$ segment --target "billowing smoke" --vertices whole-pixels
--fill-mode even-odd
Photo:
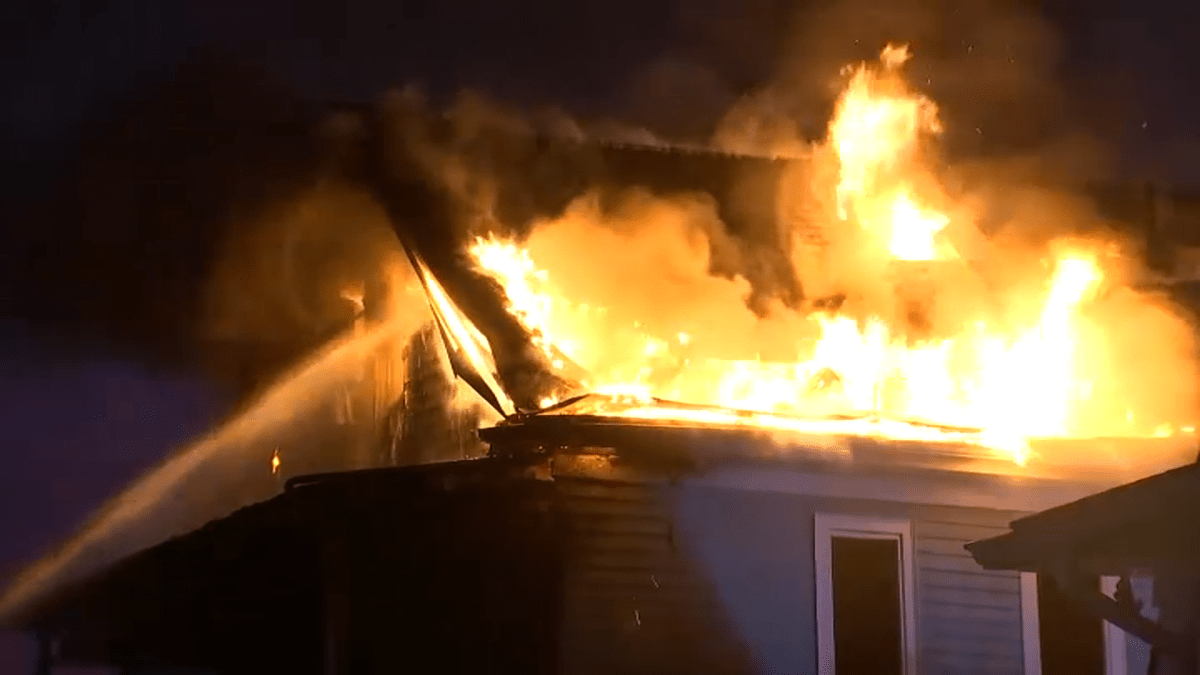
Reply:
[[[796,17],[795,37],[770,83],[736,102],[713,133],[713,153],[688,156],[686,147],[613,151],[602,141],[562,143],[533,121],[469,97],[447,116],[391,114],[384,160],[395,185],[408,185],[407,204],[395,197],[389,212],[406,227],[486,335],[510,373],[503,378],[528,402],[553,393],[550,359],[531,347],[545,327],[496,308],[512,303],[464,251],[474,237],[489,234],[517,240],[596,341],[571,355],[585,367],[629,381],[650,368],[664,395],[704,386],[703,362],[788,363],[802,358],[831,328],[814,323],[814,313],[834,312],[862,326],[879,319],[911,345],[932,345],[980,325],[1016,336],[1040,321],[1038,308],[1063,256],[1082,255],[1104,269],[1102,285],[1088,289],[1074,329],[1082,344],[1074,350],[1091,372],[1087,393],[1070,393],[1097,401],[1074,434],[1118,433],[1121,423],[1146,414],[1176,423],[1190,421],[1196,397],[1190,377],[1159,387],[1162,374],[1193,370],[1192,327],[1158,297],[1130,289],[1144,273],[1135,214],[1099,214],[1077,186],[1104,175],[1096,170],[1099,145],[1081,136],[1060,112],[1065,94],[1055,82],[1057,41],[1045,22],[1019,5],[972,5],[937,13],[924,6],[847,2]],[[864,239],[869,213],[842,214],[845,156],[825,125],[849,76],[843,67],[874,59],[889,40],[910,42],[917,56],[903,67],[905,82],[940,108],[935,140],[902,152],[885,178],[888,209],[905,208],[906,217],[938,220],[936,244],[954,264],[924,265],[879,245],[878,231]],[[645,365],[658,343],[672,343],[660,363]],[[722,152],[747,156],[716,169]],[[679,176],[708,161],[708,175]],[[1132,327],[1134,318],[1155,328],[1154,336]],[[1134,347],[1148,338],[1157,344],[1148,354]],[[566,125],[587,135],[585,124]]]
[[[392,236],[381,212],[372,213],[352,191],[324,181],[331,167],[312,129],[320,112],[271,75],[244,64],[212,56],[182,64],[168,79],[93,117],[63,160],[57,163],[47,193],[29,196],[37,205],[9,211],[11,233],[20,239],[6,247],[7,312],[99,350],[177,368],[199,369],[235,388],[255,389],[346,325],[347,304],[333,287],[331,303],[320,298],[345,275],[327,260],[314,260],[313,251],[320,246],[344,254],[341,266],[362,266],[399,247],[377,239],[365,244],[372,231]]]
[[[718,130],[718,140],[733,147],[756,148],[763,151],[794,147],[797,135],[806,142],[820,138],[841,84],[839,73],[847,64],[873,59],[884,43],[910,44],[915,54],[908,70],[911,81],[941,106],[949,123],[943,146],[956,154],[975,155],[992,150],[1006,154],[1022,148],[1044,149],[1047,140],[1068,132],[1069,121],[1063,116],[1065,92],[1056,76],[1061,42],[1052,25],[1027,2],[983,0],[940,6],[913,0],[841,0],[792,7],[783,23],[789,27],[767,83],[752,90],[740,104],[729,110]]]
[[[1050,273],[1041,263],[1047,242],[1066,236],[1120,240],[1127,255],[1138,256],[1136,237],[1111,235],[1111,216],[1100,216],[1067,185],[1079,185],[1103,155],[1074,129],[1055,77],[1058,43],[1048,24],[1022,4],[978,2],[956,7],[854,0],[786,12],[765,0],[749,9],[771,19],[724,35],[707,59],[698,44],[664,56],[634,76],[623,96],[627,116],[654,128],[653,133],[603,120],[581,120],[556,110],[514,113],[478,95],[464,94],[446,111],[407,90],[370,109],[332,120],[325,146],[313,142],[310,120],[297,119],[292,165],[310,167],[263,198],[220,201],[222,229],[203,268],[203,296],[188,301],[195,317],[176,330],[223,340],[286,341],[301,335],[312,345],[352,320],[359,300],[389,295],[383,272],[407,266],[392,228],[416,248],[492,345],[504,385],[526,409],[570,386],[553,374],[552,359],[533,346],[537,333],[506,310],[503,290],[466,251],[475,237],[491,233],[547,248],[552,239],[566,252],[533,254],[540,266],[578,265],[550,274],[609,307],[602,269],[585,284],[581,270],[611,254],[596,242],[627,247],[606,275],[636,281],[650,298],[654,288],[699,288],[686,304],[697,310],[670,309],[704,327],[698,308],[711,306],[730,319],[730,336],[707,341],[716,354],[738,344],[747,358],[780,359],[808,329],[801,319],[814,310],[837,310],[858,320],[880,315],[926,337],[953,332],[968,314],[995,320],[1010,311],[1012,288],[1030,294]],[[884,262],[837,214],[838,159],[825,137],[846,65],[874,59],[887,41],[911,43],[914,57],[905,67],[905,79],[939,106],[943,126],[935,142],[921,149],[920,205],[945,214],[949,223],[939,235],[970,263],[970,271],[938,286],[938,299],[917,315],[897,307],[894,279],[865,271]],[[758,42],[784,45],[770,66],[739,62],[766,48]],[[579,250],[560,235],[564,220],[591,224],[577,233]],[[665,297],[641,309],[627,299],[629,316],[667,307]],[[654,241],[669,261],[638,253]],[[666,139],[707,139],[707,151]],[[767,25],[785,28],[766,41],[754,38]],[[674,269],[671,283],[659,283],[656,272]]]

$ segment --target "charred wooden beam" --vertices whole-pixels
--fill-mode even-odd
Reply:
[[[519,409],[535,410],[544,397],[558,394],[564,385],[553,373],[546,359],[533,346],[533,335],[506,309],[507,300],[501,285],[478,269],[464,248],[464,229],[482,215],[446,184],[435,168],[422,161],[420,144],[430,142],[429,112],[401,100],[371,116],[366,144],[364,178],[387,213],[394,230],[407,251],[421,259],[462,312],[478,329],[490,345],[503,386]]]

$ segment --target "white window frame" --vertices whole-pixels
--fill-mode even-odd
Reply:
[[[1041,675],[1040,640],[1040,625],[1038,610],[1037,573],[1021,572],[1021,609],[1024,662],[1024,675]],[[1128,656],[1127,652],[1128,638],[1126,632],[1106,620],[1102,620],[1105,648],[1105,668],[1107,675],[1128,675]],[[1101,591],[1112,598],[1120,578],[1115,576],[1101,576]]]
[[[836,671],[834,660],[835,646],[833,615],[834,603],[832,583],[832,563],[831,548],[832,538],[836,536],[866,539],[886,539],[898,541],[901,618],[902,665],[905,675],[916,675],[917,634],[915,606],[915,581],[912,528],[910,520],[818,513],[814,516],[814,554],[816,587],[817,655],[819,675],[834,675]]]

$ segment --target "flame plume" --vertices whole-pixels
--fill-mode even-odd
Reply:
[[[980,308],[996,304],[983,295],[933,331],[920,331],[895,307],[867,303],[852,313],[792,310],[778,303],[764,317],[751,314],[743,307],[749,284],[743,279],[719,279],[708,275],[708,243],[689,209],[658,201],[621,218],[603,214],[585,199],[574,204],[561,219],[541,224],[523,244],[490,236],[477,238],[468,250],[480,270],[504,286],[510,312],[534,337],[534,344],[556,369],[578,369],[570,374],[591,391],[616,396],[622,404],[600,414],[689,422],[744,423],[791,428],[801,419],[857,419],[860,432],[899,437],[913,430],[901,422],[971,431],[973,441],[1023,462],[1029,438],[1101,435],[1151,435],[1156,410],[1129,412],[1120,424],[1108,413],[1124,404],[1116,398],[1134,370],[1116,363],[1103,338],[1117,321],[1093,317],[1093,306],[1108,279],[1103,242],[1054,242],[1042,278],[1029,280],[1030,288],[1006,293],[1016,299],[1001,315]],[[945,234],[955,223],[923,147],[943,130],[936,104],[906,84],[901,71],[909,56],[906,47],[888,46],[877,63],[850,68],[823,146],[836,161],[835,184],[828,187],[834,212],[826,226],[859,233],[857,240],[877,251],[881,268],[850,271],[889,280],[898,305],[926,307],[973,270]],[[906,287],[931,286],[929,297],[905,298]],[[708,410],[666,404],[664,400],[719,407]]]

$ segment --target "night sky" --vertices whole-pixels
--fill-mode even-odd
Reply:
[[[944,105],[948,125],[988,129],[1022,105],[1046,125],[1073,125],[1099,139],[1117,175],[1188,183],[1200,168],[1200,101],[1193,83],[1200,74],[1187,3],[1159,0],[1044,3],[1043,15],[1002,2],[962,2],[962,15],[943,24],[901,12],[895,2],[796,3],[779,0],[397,0],[347,0],[339,3],[275,0],[246,3],[229,0],[13,0],[0,7],[0,66],[6,95],[0,98],[0,150],[8,175],[29,180],[73,155],[82,129],[172,78],[179,65],[207,56],[260,68],[300,99],[365,101],[390,85],[415,81],[441,97],[467,86],[528,108],[555,104],[577,115],[617,117],[676,136],[701,136],[731,103],[769,81],[794,79],[806,97],[822,91],[840,61],[869,57],[884,39],[913,39],[918,67],[932,73],[929,88]],[[95,506],[180,441],[193,436],[227,411],[230,393],[183,372],[150,367],[107,344],[62,350],[34,326],[36,317],[16,311],[0,321],[0,407],[5,417],[0,445],[0,585],[8,574],[69,532]],[[27,672],[28,645],[16,637],[0,639],[0,675]],[[24,227],[7,225],[3,261],[31,256]],[[26,183],[11,178],[0,192],[7,209],[27,198]],[[92,329],[67,313],[54,332],[87,336]],[[38,293],[9,278],[2,294]]]

